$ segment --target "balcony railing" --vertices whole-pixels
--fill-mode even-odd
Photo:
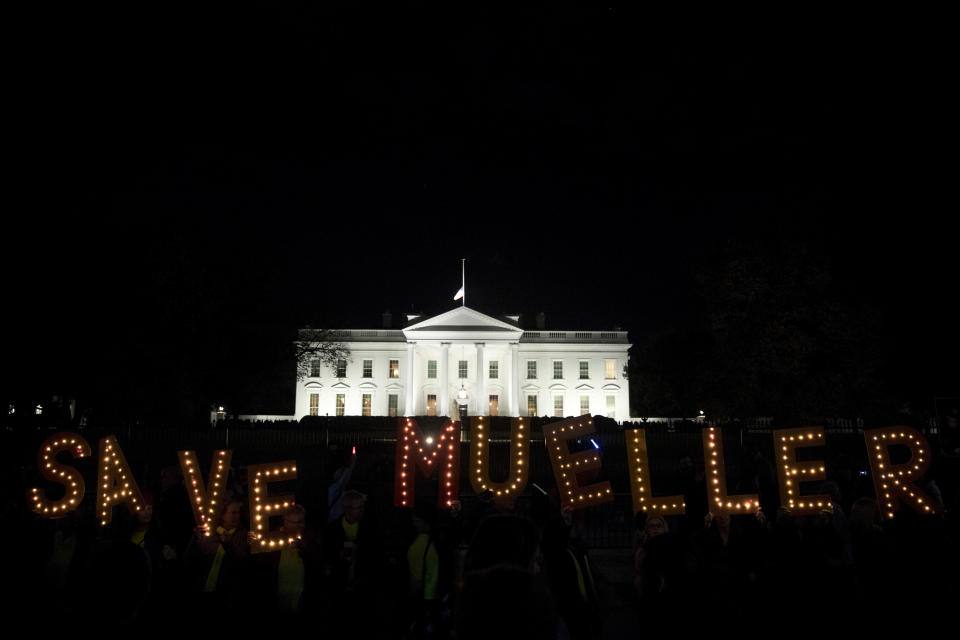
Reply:
[[[556,342],[571,343],[628,343],[627,331],[524,331],[521,338],[521,342],[542,343]],[[332,340],[355,341],[393,341],[402,342],[406,340],[402,330],[392,329],[338,329],[327,331],[327,337]],[[307,331],[301,331],[301,340],[308,339]]]
[[[628,343],[627,331],[524,331],[521,338],[521,342],[555,342],[578,343]]]
[[[402,330],[381,329],[375,330],[348,330],[342,329],[329,331],[330,338],[334,340],[355,341],[399,341],[401,342],[405,340]]]

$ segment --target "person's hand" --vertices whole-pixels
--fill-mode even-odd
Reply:
[[[704,524],[705,528],[709,528],[711,525],[713,518],[714,517],[712,513],[708,512],[705,516],[704,520]]]
[[[197,525],[194,530],[194,535],[198,538],[203,538],[209,536],[209,530],[207,525]]]
[[[455,518],[459,517],[462,509],[462,504],[460,500],[455,500],[451,502],[450,510],[451,516]]]
[[[568,505],[564,505],[561,509],[560,514],[564,525],[568,527],[572,525],[573,515],[573,510],[572,506]]]
[[[247,536],[247,542],[250,546],[251,545],[258,539],[258,535],[256,532],[252,531],[248,531]]]
[[[164,545],[161,550],[161,554],[165,560],[170,561],[176,560],[177,556],[176,552],[173,548],[168,545]]]
[[[757,521],[763,526],[766,522],[765,515],[758,503],[755,514]]]

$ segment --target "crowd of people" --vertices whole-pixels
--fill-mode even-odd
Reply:
[[[97,527],[88,503],[58,520],[29,519],[14,536],[23,597],[20,614],[42,620],[132,629],[199,630],[229,635],[256,629],[289,628],[339,636],[402,638],[600,638],[608,621],[604,593],[621,587],[604,583],[585,541],[583,513],[561,506],[555,494],[539,495],[520,514],[513,504],[486,494],[465,497],[448,508],[437,507],[436,495],[420,497],[413,509],[395,509],[387,491],[361,493],[355,457],[345,456],[326,479],[326,496],[289,505],[271,525],[294,544],[267,553],[253,553],[245,486],[240,468],[234,469],[220,511],[208,526],[196,526],[178,467],[165,468],[155,483],[144,483],[144,508],[132,515],[118,508],[109,527]],[[637,515],[632,557],[633,583],[617,594],[633,607],[640,627],[708,629],[733,624],[769,628],[873,617],[890,606],[911,616],[957,598],[953,574],[958,565],[956,521],[951,510],[924,517],[903,509],[895,520],[883,521],[872,496],[850,495],[850,488],[828,480],[819,488],[833,503],[819,515],[795,517],[784,509],[734,516],[708,513],[705,500],[691,495],[683,516]],[[702,474],[692,469],[690,491],[703,495]]]

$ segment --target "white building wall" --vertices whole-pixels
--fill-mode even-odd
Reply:
[[[622,420],[629,419],[629,383],[623,372],[628,360],[627,345],[589,344],[569,345],[543,343],[534,345],[522,343],[519,351],[520,385],[519,414],[527,416],[528,395],[535,395],[537,399],[537,416],[554,416],[554,396],[563,396],[563,416],[580,415],[580,396],[589,397],[589,413],[607,416],[607,396],[615,397],[615,419]],[[588,378],[580,378],[580,361],[588,362]],[[536,378],[528,378],[528,363],[536,361]],[[562,377],[554,378],[554,361],[562,362]],[[608,360],[613,361],[613,377],[606,378],[606,364]]]
[[[351,342],[345,378],[336,378],[334,367],[322,365],[319,377],[307,377],[297,382],[296,405],[295,415],[297,419],[310,415],[310,394],[319,394],[318,416],[336,416],[336,395],[345,394],[345,415],[362,415],[362,395],[368,392],[372,397],[371,415],[388,415],[388,395],[398,394],[398,415],[404,415],[405,408],[406,370],[406,344],[401,342],[375,343]],[[364,360],[372,360],[372,374],[370,378],[362,376]],[[389,375],[390,360],[398,360],[398,377],[394,378]]]
[[[345,416],[362,415],[362,397],[366,392],[372,396],[371,416],[388,416],[388,399],[391,394],[397,395],[397,415],[426,415],[428,394],[437,395],[437,415],[457,415],[456,397],[462,385],[469,394],[469,415],[489,415],[489,395],[499,396],[499,415],[510,416],[511,400],[522,417],[527,415],[527,395],[537,397],[537,416],[554,416],[554,396],[563,397],[563,416],[581,415],[581,396],[589,397],[589,412],[594,415],[608,415],[607,398],[613,397],[615,419],[629,419],[629,383],[624,374],[630,345],[614,334],[595,332],[552,332],[558,335],[571,337],[565,341],[549,342],[553,335],[533,331],[527,341],[519,329],[512,331],[512,337],[492,335],[489,331],[473,340],[469,331],[454,326],[448,333],[440,327],[428,336],[410,341],[414,344],[413,380],[409,380],[408,343],[399,331],[346,331],[342,333],[364,336],[379,334],[380,340],[343,340],[350,350],[345,377],[337,378],[334,367],[323,365],[318,377],[307,377],[297,382],[295,417],[299,419],[310,414],[310,395],[318,394],[316,415],[336,416],[336,394],[345,395]],[[477,343],[483,343],[483,371],[477,371]],[[498,361],[498,378],[489,378],[489,363],[492,359]],[[442,379],[443,344],[447,344],[447,379]],[[372,360],[371,377],[363,377],[363,360]],[[428,378],[429,360],[436,360],[437,378]],[[536,361],[536,378],[527,377],[528,361]],[[459,363],[463,359],[467,364],[467,378],[459,378]],[[588,377],[580,378],[580,361],[588,362]],[[554,378],[554,361],[562,362],[562,376]],[[408,386],[413,383],[412,410],[407,409]],[[590,335],[616,340],[604,342],[586,342]],[[390,360],[397,360],[397,377],[390,377]],[[512,349],[518,349],[517,370],[513,371]],[[607,376],[606,363],[613,360],[612,376]],[[440,405],[444,387],[448,401],[446,407]],[[468,309],[467,313],[499,322]]]

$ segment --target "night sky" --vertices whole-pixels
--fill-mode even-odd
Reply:
[[[10,400],[67,392],[106,414],[150,413],[175,395],[199,404],[224,401],[250,411],[293,412],[293,371],[289,346],[298,326],[376,328],[384,311],[428,313],[447,311],[460,284],[460,258],[467,258],[467,305],[489,314],[546,312],[548,329],[606,329],[621,325],[637,344],[671,328],[692,326],[705,308],[697,277],[731,254],[785,254],[798,247],[829,267],[831,292],[878,317],[884,383],[918,406],[958,393],[956,205],[946,177],[955,134],[947,122],[947,37],[902,17],[770,20],[764,32],[708,21],[709,28],[606,4],[596,9],[515,10],[508,15],[454,13],[425,3],[415,9],[349,9],[333,3],[306,3],[301,7],[212,11],[78,8],[21,15],[8,89],[8,203],[3,232],[4,328],[3,390]]]

